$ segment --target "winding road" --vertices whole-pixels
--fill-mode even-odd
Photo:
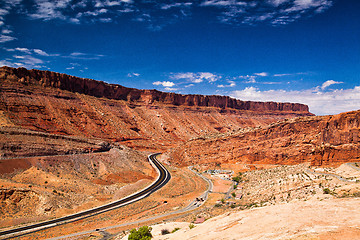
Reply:
[[[85,217],[101,213],[117,208],[121,207],[140,200],[148,196],[162,187],[170,180],[171,176],[169,172],[156,158],[159,153],[147,156],[149,161],[159,174],[155,182],[146,188],[138,192],[119,200],[97,207],[74,214],[59,218],[26,226],[21,227],[8,230],[0,232],[0,237],[14,237],[14,235],[28,233],[39,230],[44,228],[48,228],[71,221],[79,220]]]

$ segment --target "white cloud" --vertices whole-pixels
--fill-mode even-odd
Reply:
[[[254,25],[260,22],[265,22],[274,25],[281,25],[288,24],[295,21],[305,15],[310,16],[314,14],[320,13],[332,6],[333,0],[271,0],[263,1],[259,0],[253,1],[220,0],[219,0],[206,0],[201,3],[200,6],[205,7],[217,7],[221,9],[220,14],[218,17],[221,22],[229,24],[245,24]]]
[[[0,43],[3,43],[15,40],[16,38],[11,36],[5,35],[0,35]]]
[[[153,85],[162,85],[164,87],[172,87],[176,84],[175,83],[168,81],[162,81],[164,82],[156,81],[158,82],[153,82]]]
[[[141,75],[138,73],[128,73],[127,76],[131,78],[132,77],[138,77]]]
[[[275,74],[272,76],[277,77],[290,76],[293,74],[284,73],[282,74]]]
[[[333,80],[329,80],[325,82],[324,82],[321,87],[322,91],[323,90],[330,86],[331,85],[336,84],[340,84],[344,82],[338,82]]]
[[[19,9],[18,13],[26,14],[30,19],[40,19],[45,21],[56,20],[66,21],[69,23],[78,24],[84,22],[88,23],[99,22],[116,22],[119,16],[127,15],[134,21],[141,21],[147,24],[148,29],[155,31],[161,30],[165,26],[186,18],[191,15],[195,10],[211,8],[215,10],[216,18],[221,22],[228,24],[239,25],[241,24],[254,25],[258,23],[265,23],[275,25],[281,25],[288,24],[295,21],[304,16],[305,17],[320,13],[326,10],[332,6],[334,0],[254,0],[250,1],[246,0],[211,0],[189,1],[178,0],[170,1],[163,1],[145,0],[141,1],[127,0],[82,0],[78,1],[68,0],[33,0],[26,4],[22,4]],[[20,4],[23,0],[2,0],[0,3],[0,25],[6,25],[5,18],[13,8]],[[3,42],[16,39],[6,35],[8,37],[1,37]]]
[[[268,0],[268,3],[276,7],[277,7],[282,4],[286,2],[288,2],[288,0]]]
[[[245,2],[233,0],[208,0],[201,3],[201,6],[218,6],[222,7],[238,5],[243,6],[247,5],[247,3]]]
[[[213,82],[214,82],[220,79],[221,77],[221,76],[208,72],[199,72],[195,73],[191,72],[187,72],[185,73],[176,73],[171,75],[170,78],[173,79],[178,80],[183,79],[193,83],[200,83],[204,81]]]
[[[256,83],[256,76],[250,75],[243,75],[245,76],[240,76],[237,78],[245,79],[244,83]]]
[[[230,84],[226,85],[221,84],[216,87],[220,88],[233,87],[237,86],[235,85],[237,84],[233,81],[228,81],[228,83]]]
[[[94,54],[78,52],[75,52],[71,53],[71,54],[67,56],[63,56],[61,57],[68,58],[82,60],[97,60],[103,57],[104,57],[104,55],[98,54]]]
[[[25,52],[23,53],[31,54],[31,51],[27,48],[20,48],[19,47],[15,48],[16,51]]]
[[[13,62],[12,60],[12,65],[14,65],[18,67],[33,68],[39,68],[43,67],[40,65],[44,63],[44,61],[38,58],[36,58],[30,55],[14,55],[13,57],[15,58]]]
[[[49,54],[48,54],[42,50],[40,49],[33,49],[34,52],[42,56],[49,56]]]
[[[287,102],[307,104],[312,112],[318,115],[337,114],[343,112],[360,109],[360,86],[356,86],[352,89],[343,89],[327,91],[319,91],[319,87],[312,89],[307,89],[299,91],[273,90],[262,91],[254,87],[248,87],[242,90],[232,92],[232,96],[241,100],[256,101],[264,101]]]
[[[254,73],[254,75],[264,77],[268,76],[268,73],[264,72],[260,72],[262,73]]]
[[[35,0],[35,12],[29,14],[29,17],[36,19],[50,20],[55,19],[67,20],[68,18],[62,12],[66,7],[70,6],[70,0],[59,0],[55,1],[43,0]]]
[[[166,91],[176,91],[180,89],[175,88],[167,87],[163,89]]]
[[[166,4],[161,5],[161,9],[166,10],[173,8],[185,7],[189,7],[194,4],[191,2],[180,3],[176,2],[178,3]]]

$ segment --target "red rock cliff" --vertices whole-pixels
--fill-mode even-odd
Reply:
[[[282,121],[265,127],[249,128],[243,129],[236,133],[212,138],[200,138],[192,140],[179,146],[173,151],[170,159],[174,159],[174,163],[181,165],[227,163],[268,164],[297,164],[307,162],[313,165],[335,165],[346,162],[356,161],[360,161],[360,110],[331,116],[311,117],[305,117]]]
[[[239,110],[262,111],[275,111],[298,112],[304,115],[311,115],[307,105],[295,103],[262,102],[244,101],[239,100],[225,96],[186,95],[162,92],[155,90],[140,90],[131,88],[127,88],[120,85],[110,84],[100,81],[76,77],[64,74],[49,71],[35,70],[28,70],[24,68],[18,68],[2,67],[0,70],[0,79],[12,79],[28,84],[40,85],[44,87],[51,87],[84,94],[97,97],[103,97],[111,99],[150,103],[157,102],[166,104],[170,104],[178,106],[192,106],[217,107],[225,109],[230,108]]]

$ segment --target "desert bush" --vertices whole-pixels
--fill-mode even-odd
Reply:
[[[171,233],[173,233],[181,229],[177,227],[178,228],[174,228]]]
[[[152,228],[147,226],[143,226],[138,229],[139,230],[133,229],[131,230],[129,235],[128,240],[149,240],[153,237],[152,236],[151,232]]]
[[[196,226],[192,223],[189,224],[189,229],[192,229]]]
[[[162,235],[165,235],[170,233],[168,229],[162,229],[161,232]]]
[[[329,188],[324,188],[323,191],[324,194],[330,194],[331,192]]]

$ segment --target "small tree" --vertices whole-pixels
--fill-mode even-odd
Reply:
[[[151,232],[152,228],[147,226],[143,226],[138,229],[139,230],[133,229],[131,230],[129,235],[128,240],[149,240],[153,237],[152,236]]]

